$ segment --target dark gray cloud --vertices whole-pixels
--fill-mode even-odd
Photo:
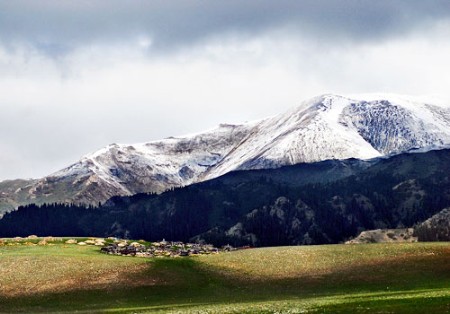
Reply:
[[[32,45],[51,56],[63,55],[74,48],[104,41],[108,43],[116,41],[122,42],[140,36],[148,36],[153,40],[153,49],[160,49],[177,47],[220,34],[237,32],[241,35],[254,35],[274,28],[288,27],[294,32],[305,36],[316,37],[320,40],[342,40],[367,41],[404,34],[422,27],[428,23],[432,23],[450,17],[450,1],[446,0],[423,1],[419,0],[381,0],[373,1],[351,0],[276,0],[235,0],[219,1],[185,0],[124,1],[118,0],[90,1],[83,0],[75,1],[47,0],[35,1],[13,0],[0,1],[0,39],[4,44],[12,47],[18,42],[24,42]]]

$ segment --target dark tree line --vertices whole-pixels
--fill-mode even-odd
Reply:
[[[274,171],[270,170],[234,173],[206,182],[182,188],[177,188],[162,194],[140,194],[129,197],[114,197],[100,207],[57,204],[33,205],[24,206],[0,219],[0,237],[23,236],[32,234],[60,236],[126,236],[154,241],[163,239],[179,241],[202,240],[218,245],[225,244],[266,246],[271,245],[337,243],[357,235],[362,230],[378,228],[410,227],[428,218],[450,204],[450,153],[446,150],[422,154],[402,155],[378,162],[366,169],[356,168],[353,175],[333,180],[299,185],[298,180],[306,170],[299,166],[286,167]],[[323,174],[324,178],[330,171],[328,167]]]

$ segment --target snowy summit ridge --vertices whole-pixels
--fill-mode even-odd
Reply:
[[[128,195],[144,192],[161,192],[171,187],[182,186],[214,178],[234,170],[274,168],[304,162],[315,162],[330,159],[345,159],[350,158],[367,159],[401,153],[414,149],[435,148],[450,144],[450,109],[412,100],[407,97],[392,95],[353,96],[349,97],[327,94],[310,99],[285,113],[254,122],[239,125],[221,124],[218,128],[202,133],[133,145],[113,144],[86,156],[76,163],[16,191],[29,201],[44,202],[55,201],[93,203],[102,202],[115,195]]]

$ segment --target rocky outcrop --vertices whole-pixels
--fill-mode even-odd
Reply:
[[[385,229],[369,230],[361,232],[357,237],[344,243],[347,244],[359,244],[376,243],[409,242],[416,242],[419,240],[413,234],[415,229],[411,228],[407,228],[405,229]]]
[[[419,241],[450,241],[450,208],[445,208],[440,212],[434,215],[430,218],[423,222],[414,227],[414,233],[419,239]]]

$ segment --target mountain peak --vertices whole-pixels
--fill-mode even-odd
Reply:
[[[114,195],[124,195],[145,192],[161,192],[173,187],[182,186],[217,177],[231,171],[238,170],[272,168],[288,165],[334,159],[369,159],[408,151],[412,149],[437,148],[450,144],[450,109],[427,102],[421,102],[405,96],[382,94],[366,96],[360,95],[343,96],[329,93],[309,99],[287,112],[261,120],[240,124],[223,124],[209,131],[144,143],[128,145],[114,143],[84,157],[77,163],[21,189],[20,199],[36,202],[51,202],[60,201],[94,203],[102,202]]]

